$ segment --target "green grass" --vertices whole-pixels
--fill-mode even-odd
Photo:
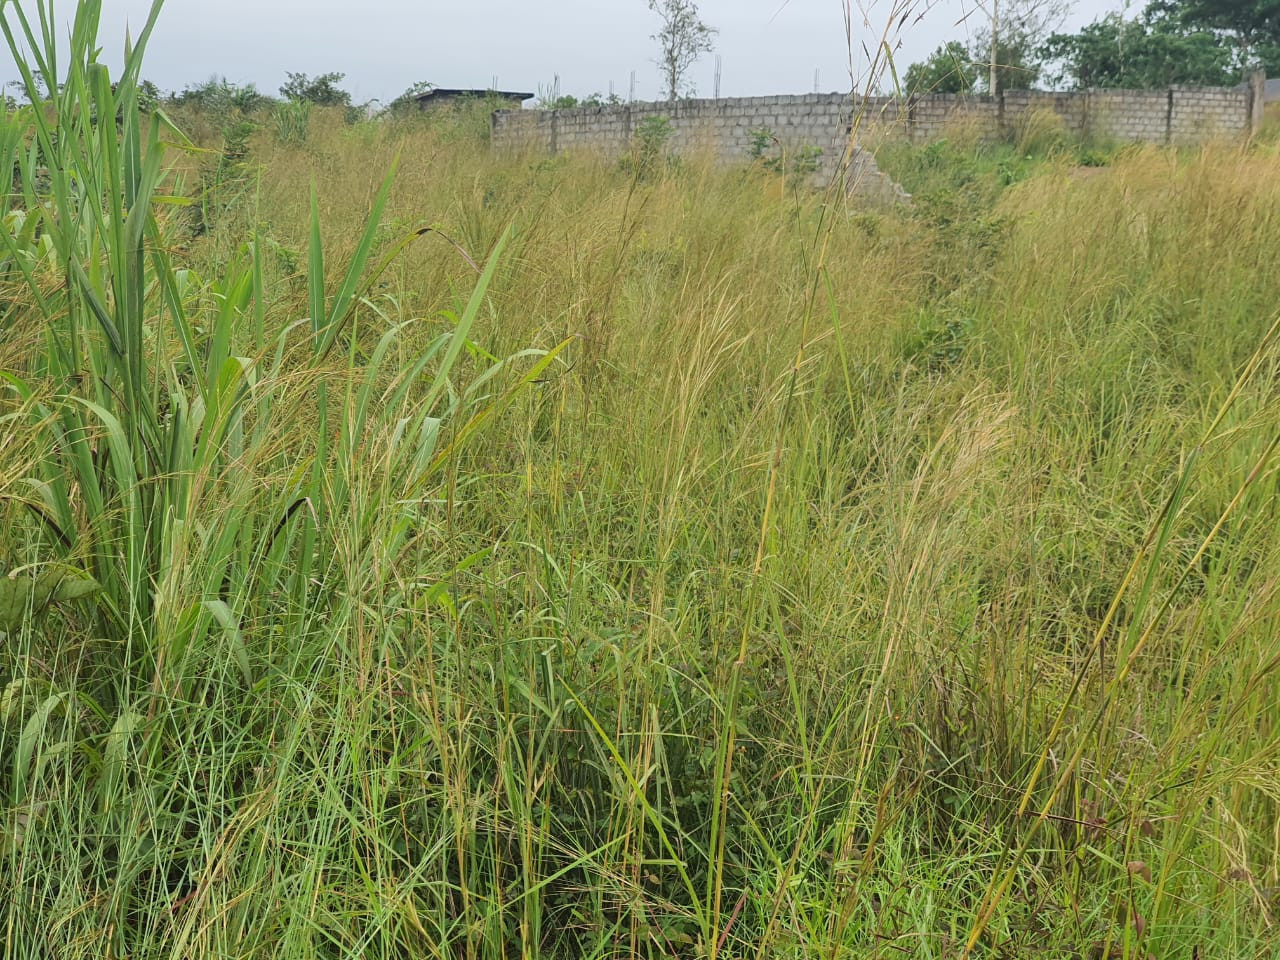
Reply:
[[[1122,151],[1086,176],[1059,155],[1001,148],[1015,175],[954,144],[887,159],[917,197],[910,210],[870,214],[691,160],[638,176],[596,158],[493,158],[472,115],[352,123],[317,109],[297,136],[281,137],[273,118],[144,117],[132,100],[145,33],[114,89],[93,59],[95,3],[82,3],[57,102],[4,116],[0,152],[20,174],[0,213],[0,371],[0,939],[7,957],[1216,957],[1275,956],[1277,772],[1277,342],[1280,179],[1273,147]]]

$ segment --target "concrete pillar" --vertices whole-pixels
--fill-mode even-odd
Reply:
[[[1249,113],[1248,122],[1248,128],[1250,137],[1258,133],[1262,125],[1264,116],[1266,75],[1264,70],[1256,69],[1247,76],[1248,95],[1247,100]]]

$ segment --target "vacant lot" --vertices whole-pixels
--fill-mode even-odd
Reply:
[[[773,173],[636,157],[621,165],[584,158],[491,159],[482,111],[406,121],[207,112],[175,118],[200,151],[94,69],[73,72],[56,107],[4,115],[0,155],[16,172],[0,242],[0,938],[7,957],[1201,957],[1273,956],[1280,885],[1279,512],[1280,155],[1269,145],[1115,151],[1056,142],[985,148],[957,137],[880,160],[915,196],[913,207],[872,213],[793,188]]]

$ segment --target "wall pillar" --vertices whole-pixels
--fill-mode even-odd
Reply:
[[[1256,135],[1261,128],[1264,117],[1266,76],[1264,70],[1256,69],[1249,74],[1246,80],[1248,88],[1247,106],[1248,112],[1247,124],[1250,136]]]

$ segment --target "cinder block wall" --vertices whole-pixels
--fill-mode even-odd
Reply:
[[[622,156],[647,118],[665,117],[671,126],[670,148],[679,153],[708,152],[727,162],[747,162],[751,157],[754,131],[769,130],[775,139],[772,154],[817,146],[822,152],[815,180],[828,180],[840,167],[851,135],[870,150],[892,137],[923,144],[945,136],[949,127],[962,122],[988,140],[1015,136],[1038,116],[1053,114],[1067,133],[1128,142],[1187,143],[1214,137],[1248,137],[1255,125],[1253,95],[1248,88],[1173,87],[1166,90],[1092,90],[1073,92],[1007,91],[998,98],[932,95],[904,101],[890,97],[851,98],[840,93],[722,99],[695,99],[664,103],[639,103],[548,111],[499,111],[492,118],[492,148],[505,153],[526,152],[549,154],[590,149],[611,157]],[[871,157],[853,157],[861,173],[875,169]]]
[[[1084,132],[1098,138],[1134,142],[1168,143],[1168,90],[1151,91],[1114,89],[1110,90],[1091,90],[1086,92],[1086,120]]]
[[[1169,141],[1175,143],[1193,143],[1209,138],[1251,132],[1252,98],[1248,89],[1176,86],[1169,89]]]
[[[825,157],[843,145],[851,112],[849,98],[836,94],[821,95],[781,96],[713,100],[700,99],[661,103],[637,103],[619,106],[582,107],[553,111],[500,111],[493,116],[492,148],[506,152],[530,150],[549,153],[589,149],[617,157],[627,150],[647,119],[665,118],[670,122],[671,138],[668,145],[679,154],[707,149],[729,162],[750,160],[754,132],[767,129],[776,137],[779,145],[789,150],[808,145],[822,148]]]
[[[849,97],[837,93],[727,99],[701,99],[616,106],[583,107],[553,111],[503,111],[493,114],[491,148],[506,153],[555,154],[564,151],[594,151],[611,158],[623,156],[647,120],[664,117],[670,124],[669,148],[680,154],[708,153],[727,163],[749,163],[760,130],[771,133],[768,156],[794,157],[801,149],[817,147],[820,151],[811,180],[815,186],[829,182],[845,158],[855,111]],[[865,141],[876,127],[875,136],[904,136],[906,119],[896,101],[886,98],[865,104],[858,125],[859,139]],[[877,170],[873,156],[857,149],[848,168],[859,192],[888,200],[897,196],[897,188]]]

